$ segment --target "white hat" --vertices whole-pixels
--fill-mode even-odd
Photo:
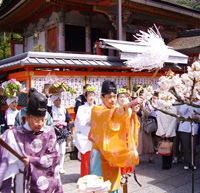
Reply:
[[[52,103],[53,102],[59,98],[61,99],[61,95],[59,94],[57,95],[52,95],[51,98]]]
[[[18,97],[10,97],[12,98],[8,98],[7,97],[6,102],[8,106],[13,102],[15,101],[18,102]]]

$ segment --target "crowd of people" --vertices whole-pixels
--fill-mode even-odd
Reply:
[[[142,96],[132,96],[131,92],[126,86],[122,88],[118,89],[114,81],[106,80],[102,83],[101,94],[101,104],[95,104],[95,88],[88,84],[83,87],[83,94],[78,97],[74,108],[75,116],[74,124],[75,128],[74,139],[81,163],[80,177],[91,174],[99,176],[103,176],[104,180],[109,180],[111,184],[110,192],[115,193],[119,191],[121,176],[134,171],[134,166],[139,164],[139,156],[142,154],[148,154],[148,163],[154,164],[153,154],[157,149],[161,140],[167,140],[173,143],[173,149],[170,155],[162,156],[162,169],[167,170],[171,168],[173,164],[184,161],[184,169],[191,169],[191,127],[189,122],[181,122],[176,118],[154,109],[148,101],[144,101]],[[8,108],[1,112],[0,120],[1,128],[1,138],[22,157],[21,161],[0,145],[0,191],[3,193],[10,193],[14,183],[14,192],[18,193],[27,192],[63,192],[59,174],[65,174],[66,172],[63,167],[66,150],[66,141],[73,138],[73,133],[68,124],[73,120],[66,108],[62,106],[61,93],[54,93],[50,96],[53,106],[47,106],[47,97],[32,87],[28,92],[27,107],[17,110],[18,96],[8,97],[6,101]],[[191,109],[186,105],[181,105],[163,109],[166,111],[186,117],[199,118],[197,114],[191,114]],[[149,117],[153,118],[156,122],[155,131],[147,134],[144,123]],[[196,142],[198,131],[198,124],[194,123],[194,147],[196,147]],[[157,107],[156,98],[153,106]]]

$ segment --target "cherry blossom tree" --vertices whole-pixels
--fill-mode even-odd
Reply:
[[[198,108],[200,108],[200,104],[196,104],[198,103],[196,102],[200,100],[200,60],[195,62],[190,66],[188,66],[187,73],[179,74],[175,74],[174,72],[170,71],[165,75],[167,76],[161,76],[159,79],[158,84],[158,88],[154,90],[151,85],[145,88],[144,87],[144,91],[143,96],[145,100],[150,101],[152,105],[155,109],[160,111],[164,113],[178,118],[179,120],[184,121],[195,122],[200,123],[200,120],[190,117],[185,118],[177,114],[173,114],[167,111],[167,108],[171,107],[173,105],[181,105],[186,104],[191,107],[191,109],[195,114],[200,115]],[[154,96],[156,96],[156,104],[155,106],[155,101],[153,101]]]

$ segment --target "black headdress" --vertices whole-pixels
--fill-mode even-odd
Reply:
[[[102,85],[102,87],[101,94],[105,94],[103,95],[107,94],[111,94],[112,93],[117,94],[117,87],[115,83],[115,82],[109,80],[105,80]]]
[[[33,93],[38,91],[34,88],[30,88],[28,95],[28,98],[30,98],[32,94]]]
[[[28,114],[39,117],[44,117],[46,115],[47,105],[47,100],[45,96],[37,91],[36,89],[32,89],[31,92],[32,90],[31,95],[29,91],[30,96],[29,94],[29,100],[27,108]]]

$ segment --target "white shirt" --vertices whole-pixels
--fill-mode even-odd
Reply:
[[[13,126],[15,122],[15,118],[16,116],[19,111],[17,109],[14,111],[9,107],[6,113],[7,121],[7,125],[9,125]]]
[[[90,131],[91,113],[92,109],[94,105],[91,105],[91,106],[86,102],[85,104],[80,106],[78,109],[76,116],[75,122],[74,123],[76,131],[75,132],[75,145],[79,151],[83,154],[91,150],[92,146],[92,142],[88,140],[88,135]]]
[[[186,118],[190,117],[192,113],[191,114],[190,107],[188,105],[184,104],[185,105],[181,105],[179,109],[179,111],[180,115]],[[178,131],[182,132],[191,133],[191,123],[189,122],[184,122],[180,121],[179,127]],[[194,134],[197,134],[198,132],[198,124],[196,123],[194,123]],[[199,112],[199,109],[197,108],[191,108],[194,109]],[[198,104],[200,103],[195,103]]]
[[[64,106],[62,106],[59,108],[57,108],[54,104],[52,107],[52,115],[53,121],[65,121],[66,119],[66,110]]]
[[[172,137],[176,136],[177,120],[177,118],[163,113],[159,111],[156,111],[157,119],[158,128],[156,132],[156,135],[160,136],[165,135],[167,136],[165,137]],[[162,109],[164,110],[174,114],[177,114],[177,109],[173,106],[168,109]]]

